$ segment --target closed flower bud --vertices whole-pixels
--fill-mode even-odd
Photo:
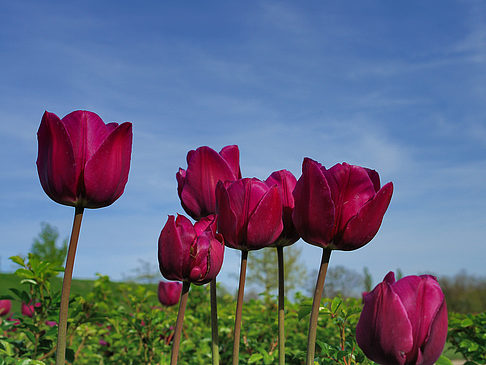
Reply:
[[[283,230],[279,237],[272,246],[287,246],[296,242],[300,237],[296,230],[292,220],[292,215],[294,208],[294,202],[293,191],[297,181],[293,174],[286,170],[280,170],[272,173],[264,182],[270,187],[276,185],[278,189],[282,202],[282,214]]]
[[[0,300],[0,317],[3,317],[8,315],[11,309],[11,301],[7,299],[3,300]]]
[[[179,282],[172,282],[160,281],[158,287],[158,298],[160,303],[165,306],[172,306],[178,303],[181,294],[182,288],[182,284]]]
[[[38,131],[38,150],[37,167],[41,185],[48,196],[58,203],[66,205],[87,208],[98,208],[108,206],[120,197],[127,182],[130,165],[132,142],[132,124],[127,122],[120,125],[116,123],[105,124],[97,114],[86,111],[75,111],[60,119],[53,113],[45,112]]]
[[[41,307],[41,303],[39,302],[34,303],[36,304],[31,304],[31,302],[30,302],[27,304],[23,302],[21,305],[21,311],[22,315],[29,317],[31,317],[33,316],[35,312],[35,308],[39,308]]]
[[[208,215],[216,213],[215,196],[215,189],[218,181],[233,181],[241,178],[241,174],[239,164],[239,150],[237,145],[231,145],[223,148],[219,153],[208,147],[204,146],[197,149],[189,151],[187,155],[187,170],[180,169],[176,176],[178,184],[178,192],[182,206],[187,213],[193,218],[197,220]]]
[[[225,244],[229,247],[247,251],[259,249],[269,246],[276,241],[283,229],[282,218],[282,203],[277,186],[270,187],[263,182],[255,178],[246,178],[231,182],[219,182],[216,189],[218,221],[218,231],[225,237]]]
[[[436,279],[431,275],[413,276],[407,276],[395,282],[394,273],[390,272],[386,276],[383,282],[377,285],[373,291],[364,296],[364,306],[356,330],[356,338],[358,344],[368,358],[380,364],[387,365],[433,365],[441,354],[446,340],[448,327],[447,310],[444,295]]]
[[[295,207],[293,213],[293,222],[302,239],[311,244],[332,249],[343,250],[352,250],[362,247],[372,239],[378,231],[392,196],[393,186],[391,182],[380,188],[380,179],[376,171],[345,163],[336,165],[331,168],[327,169],[309,158],[305,158],[302,167],[302,175],[297,182],[293,194],[295,201]]]
[[[216,277],[219,272],[222,265],[224,252],[224,241],[222,235],[216,233],[217,217],[213,215],[208,216],[193,224],[184,216],[178,215],[176,220],[174,216],[170,215],[160,235],[158,243],[158,257],[160,270],[163,276],[169,280],[186,281],[199,285],[207,283]]]

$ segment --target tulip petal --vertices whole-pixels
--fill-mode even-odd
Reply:
[[[230,146],[225,146],[219,153],[223,158],[226,162],[232,171],[234,176],[235,177],[231,180],[241,179],[241,174],[239,160],[239,149],[237,145],[228,145]]]
[[[333,166],[330,170],[323,169],[323,172],[329,185],[335,208],[336,220],[335,233],[342,232],[348,221],[357,214],[361,207],[374,197],[375,193],[373,184],[366,170],[359,166],[355,166],[344,163]]]
[[[407,312],[408,317],[412,323],[414,344],[413,348],[407,356],[409,360],[422,357],[420,346],[426,343],[426,340],[429,336],[433,321],[436,320],[438,312],[441,308],[444,301],[444,296],[435,278],[428,275],[422,276],[408,276],[400,280],[393,285],[393,289],[399,296]],[[430,352],[435,352],[431,349]]]
[[[165,278],[169,280],[183,280],[183,275],[182,271],[183,267],[183,262],[182,258],[184,254],[181,240],[179,236],[179,233],[176,227],[175,218],[173,215],[169,215],[168,219],[161,232],[158,242],[158,258],[160,271]]]
[[[106,206],[111,204],[120,197],[123,192],[128,179],[130,164],[132,145],[132,127],[131,123],[126,122],[117,127],[104,141],[92,157],[87,161],[84,173],[84,180],[87,203],[84,207],[93,208]]]
[[[247,236],[247,241],[246,243],[249,250],[259,249],[273,244],[283,230],[282,215],[282,205],[280,195],[277,186],[273,186],[262,198],[250,216],[248,221]]]
[[[74,154],[77,165],[77,178],[79,177],[86,163],[96,152],[100,146],[110,133],[109,130],[113,127],[107,127],[101,118],[96,113],[78,110],[70,113],[63,118],[62,122],[66,128],[70,137],[73,147]]]
[[[397,364],[401,365],[405,364],[406,359],[406,355],[413,347],[412,326],[407,316],[407,312],[401,302],[400,298],[394,291],[389,282],[386,280],[381,283],[370,293],[364,297],[364,305],[356,330],[356,339],[358,344],[368,358],[380,364]]]
[[[422,365],[427,365],[435,363],[442,353],[446,341],[448,329],[448,317],[447,310],[446,301],[444,300],[431,324],[431,329],[426,340],[426,344],[421,348],[422,356],[423,360]]]
[[[55,114],[45,111],[37,134],[38,138],[38,157],[36,163],[40,181],[44,190],[49,197],[60,204],[76,206],[77,197],[76,163],[70,138],[61,120]]]
[[[302,175],[297,182],[293,193],[295,204],[294,210],[292,216],[293,222],[298,232],[304,241],[322,247],[326,247],[330,244],[333,232],[335,213],[330,189],[319,163],[306,157],[303,162],[302,171]]]
[[[380,183],[380,178],[378,173],[374,170],[367,168],[365,168],[365,169],[369,176],[373,184],[376,193],[377,192],[379,191],[381,186]]]
[[[233,248],[238,248],[238,241],[237,236],[238,228],[237,230],[238,224],[237,217],[232,207],[232,206],[227,189],[222,181],[217,183],[216,192],[216,210],[218,217],[217,224],[218,228],[218,232],[224,236],[226,245]],[[241,182],[239,180],[233,184]]]
[[[357,215],[350,220],[344,230],[342,237],[335,242],[336,247],[341,250],[353,250],[362,247],[374,237],[378,231],[385,213],[387,209],[391,199],[393,191],[393,184],[390,182],[382,187],[373,199],[367,202],[359,211]]]
[[[200,285],[210,281],[211,280],[206,281],[204,280],[209,269],[210,238],[203,234],[198,236],[191,248],[191,256],[190,269],[189,277],[191,282]]]
[[[235,180],[234,175],[230,167],[222,157],[215,151],[208,147],[204,146],[191,153],[190,160],[188,156],[188,166],[185,177],[184,184],[180,197],[186,207],[186,212],[196,219],[210,214],[215,213],[215,187],[219,180]]]

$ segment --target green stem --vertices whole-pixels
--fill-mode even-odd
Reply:
[[[64,274],[61,297],[58,332],[58,336],[56,354],[56,365],[64,365],[65,363],[66,340],[67,332],[67,324],[69,300],[70,290],[74,263],[77,245],[79,237],[80,229],[84,208],[82,207],[75,207],[75,212],[73,225],[71,235],[65,269]]]
[[[234,336],[233,359],[232,365],[238,365],[239,359],[239,349],[240,341],[241,325],[242,311],[246,273],[248,251],[242,250],[241,261],[239,284],[237,302],[235,319]]]
[[[278,342],[279,350],[278,348],[279,358],[279,365],[285,365],[285,339],[284,320],[285,316],[284,311],[284,266],[283,247],[278,245],[277,249],[278,267]]]
[[[177,363],[181,336],[184,317],[188,296],[189,289],[190,285],[190,282],[184,280],[181,294],[179,308],[176,324],[171,356],[171,360],[170,365],[176,365]]]
[[[216,277],[210,283],[210,291],[211,313],[211,319],[212,341],[212,365],[219,365],[219,349],[218,326],[217,307],[216,284]]]
[[[314,294],[312,309],[310,319],[308,337],[307,356],[306,365],[314,365],[315,347],[317,324],[318,317],[319,313],[319,309],[323,291],[328,265],[331,253],[331,249],[325,248],[323,250],[320,268]]]

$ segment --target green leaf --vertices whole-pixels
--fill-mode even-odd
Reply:
[[[453,365],[453,364],[446,356],[442,355],[438,359],[435,364],[438,365]]]
[[[23,258],[19,256],[11,256],[9,259],[15,263],[16,263],[21,266],[25,267],[25,263]]]
[[[257,362],[263,359],[263,358],[262,354],[258,353],[255,353],[251,355],[248,361],[248,364],[256,363]]]
[[[474,324],[473,323],[473,322],[471,318],[465,318],[465,319],[461,321],[461,327],[468,327]]]
[[[300,320],[305,317],[309,315],[311,313],[312,309],[312,305],[301,305],[301,306],[298,313],[298,319]]]
[[[31,279],[24,279],[20,282],[21,284],[28,283],[34,285],[38,285],[38,284],[35,280]]]
[[[331,305],[331,312],[334,313],[338,310],[342,303],[342,299],[340,297],[336,297],[332,300]]]

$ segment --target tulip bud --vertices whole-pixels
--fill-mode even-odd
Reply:
[[[246,251],[260,249],[274,243],[279,236],[283,229],[282,216],[282,203],[277,186],[268,187],[265,183],[255,178],[246,178],[231,182],[219,182],[216,189],[216,195],[217,203],[216,208],[218,216],[218,231],[224,236],[226,246]]]
[[[177,304],[179,300],[181,294],[182,288],[182,284],[179,282],[172,282],[160,281],[158,287],[158,298],[161,304],[165,306],[171,306]]]
[[[444,347],[447,335],[448,324],[446,304],[443,293],[436,279],[431,275],[413,276],[407,276],[395,282],[394,273],[390,272],[386,276],[383,282],[377,285],[374,290],[364,297],[364,306],[356,330],[356,338],[358,344],[368,358],[380,364],[389,365],[401,365],[405,364],[416,365],[432,365],[440,356]]]
[[[372,239],[377,233],[392,196],[393,186],[391,182],[380,188],[380,179],[376,171],[345,163],[336,165],[331,168],[327,169],[309,158],[305,158],[302,167],[302,175],[297,182],[293,194],[295,201],[295,207],[293,213],[293,221],[297,230],[304,241],[317,246],[340,250],[352,250],[362,247]]]
[[[160,270],[163,276],[169,280],[186,281],[199,285],[207,283],[216,277],[219,272],[223,262],[224,246],[223,236],[216,232],[217,218],[214,214],[204,218],[197,222],[193,225],[185,216],[178,215],[176,220],[174,216],[170,215],[160,235],[158,243],[158,257]]]
[[[28,304],[24,303],[21,304],[21,311],[22,315],[29,317],[31,317],[33,316],[35,312],[35,308],[37,308],[41,307],[41,303],[40,302],[36,302],[33,306],[30,301]]]
[[[296,242],[300,237],[296,230],[292,220],[292,215],[295,204],[294,202],[293,191],[297,181],[293,174],[286,170],[280,170],[272,173],[264,182],[270,187],[276,184],[282,201],[282,214],[283,230],[279,237],[272,246],[287,246]]]
[[[0,300],[0,317],[3,317],[8,315],[11,309],[11,301],[7,299],[3,300]]]
[[[180,169],[176,176],[178,183],[178,194],[180,198],[182,206],[187,213],[196,220],[216,212],[215,199],[215,189],[218,181],[234,181],[241,178],[241,174],[239,164],[239,150],[237,145],[231,145],[223,148],[219,153],[208,147],[204,146],[197,149],[189,151],[187,155],[187,170]]]
[[[75,111],[60,119],[53,113],[45,112],[38,131],[38,150],[37,167],[41,185],[48,196],[58,203],[66,205],[87,208],[98,208],[110,205],[121,196],[128,178],[130,165],[132,141],[132,124],[127,122],[120,125],[116,123],[105,124],[97,114],[86,111]]]

